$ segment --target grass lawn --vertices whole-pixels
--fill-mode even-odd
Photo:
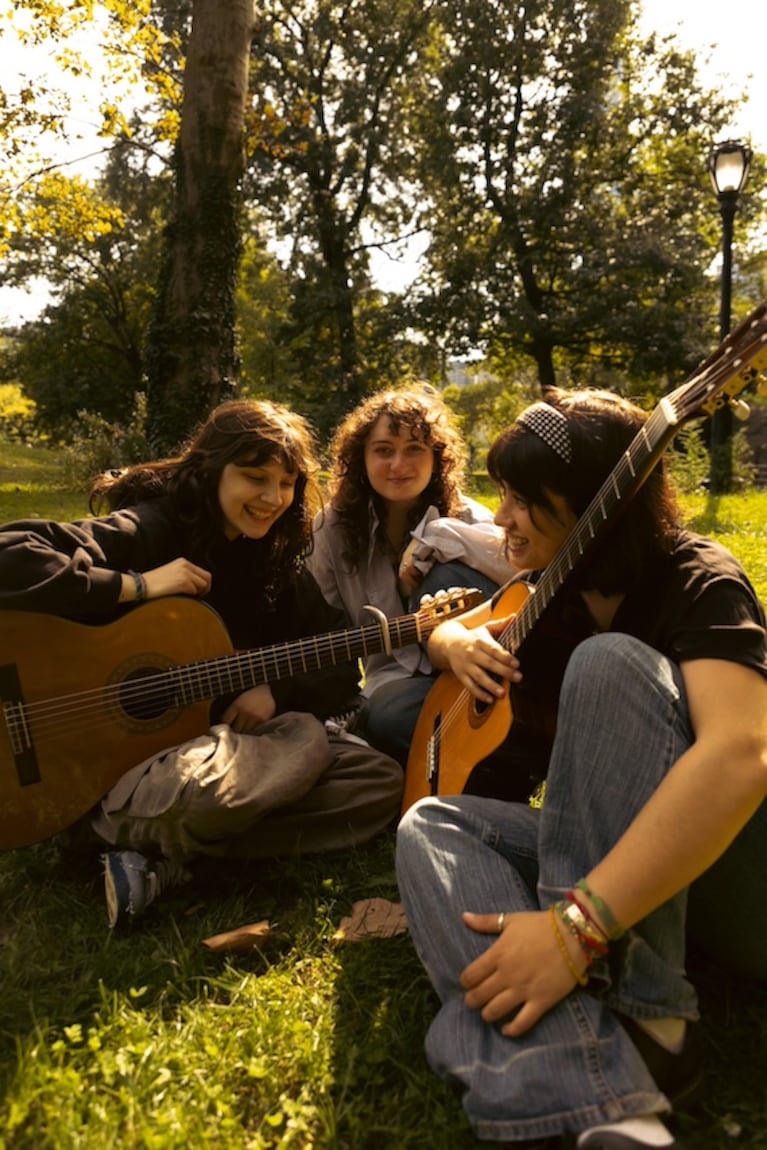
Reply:
[[[107,931],[97,860],[72,861],[51,841],[0,855],[0,1147],[15,1150],[170,1150],[213,1146],[220,1150],[258,1150],[268,1147],[332,1150],[461,1150],[475,1145],[453,1092],[430,1072],[423,1057],[423,1036],[435,1009],[434,996],[407,937],[340,945],[333,935],[355,901],[370,897],[397,898],[391,837],[347,855],[231,868],[207,861],[196,867],[192,882],[163,898],[134,931]],[[714,968],[694,962],[691,972],[701,992],[710,1084],[701,1110],[676,1122],[688,1150],[767,1149],[767,988],[730,979]],[[85,497],[65,487],[56,454],[0,445],[0,522],[31,516],[71,518],[85,514]],[[742,559],[762,599],[767,600],[767,490],[713,500],[697,496],[684,500],[692,526],[718,536]],[[262,950],[214,955],[201,942],[222,931],[266,919],[274,929]]]

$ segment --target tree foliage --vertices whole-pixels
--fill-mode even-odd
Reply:
[[[554,384],[558,375],[604,381],[671,374],[698,360],[710,343],[713,294],[706,276],[716,234],[703,158],[731,111],[721,96],[701,88],[692,57],[665,43],[637,38],[630,0],[536,0],[535,4],[504,0],[478,0],[470,5],[443,5],[439,61],[419,107],[423,184],[427,189],[432,236],[421,313],[431,327],[450,327],[453,343],[491,349],[497,344],[512,346],[534,361],[542,389]]]
[[[153,283],[159,248],[160,227],[168,183],[151,174],[142,155],[125,146],[112,150],[104,175],[92,185],[54,172],[47,181],[38,181],[22,206],[25,239],[16,243],[15,276],[45,277],[55,296],[37,320],[28,324],[0,353],[0,370],[4,378],[23,381],[26,393],[36,401],[38,424],[53,438],[68,438],[81,412],[86,410],[112,421],[126,418],[131,410],[135,393],[144,389],[143,342],[154,299]]]
[[[43,275],[54,289],[55,301],[40,320],[15,334],[14,357],[5,356],[5,378],[21,378],[51,426],[63,427],[83,407],[114,419],[148,383],[150,432],[156,448],[170,447],[223,396],[237,388],[282,399],[313,419],[323,433],[371,387],[420,375],[443,384],[451,358],[480,351],[493,378],[456,397],[474,444],[519,401],[554,383],[596,383],[634,392],[689,371],[715,343],[719,283],[711,271],[720,243],[720,224],[704,167],[704,155],[733,113],[727,101],[701,84],[693,57],[668,40],[639,37],[633,0],[341,0],[276,0],[252,13],[250,0],[81,0],[8,0],[21,36],[53,45],[60,74],[97,74],[81,38],[89,27],[103,46],[98,130],[114,156],[98,181],[85,181],[53,160],[54,142],[67,132],[73,159],[81,143],[53,77],[9,92],[0,77],[0,130],[9,160],[0,177],[0,256],[6,256],[6,283]],[[429,232],[430,243],[415,293],[388,296],[375,287],[369,257],[375,245],[392,246],[414,231]],[[735,307],[763,288],[762,260],[736,262]],[[761,200],[751,193],[740,202],[739,235],[758,224]],[[756,193],[764,167],[756,156],[749,189]],[[141,84],[126,103],[125,83]]]
[[[435,0],[301,0],[297,3],[277,1],[261,11],[253,49],[251,109],[248,116],[249,193],[270,214],[275,237],[287,247],[295,286],[292,327],[293,346],[305,342],[304,382],[310,401],[327,395],[329,386],[339,394],[341,409],[351,407],[375,380],[380,364],[380,347],[370,342],[377,328],[365,319],[384,302],[372,297],[367,254],[376,237],[391,239],[406,228],[412,209],[413,157],[406,130],[411,81],[429,36]]]

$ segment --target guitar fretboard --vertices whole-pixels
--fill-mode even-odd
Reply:
[[[186,705],[211,699],[221,695],[242,691],[251,687],[367,657],[384,649],[385,641],[378,623],[353,630],[328,633],[273,646],[169,668],[166,674],[168,689],[177,705]],[[431,628],[416,616],[388,620],[392,647],[401,647],[415,642]]]
[[[535,590],[498,638],[499,643],[515,654],[571,574],[591,549],[604,530],[620,513],[621,508],[635,493],[652,470],[684,421],[702,410],[710,415],[727,401],[722,394],[736,395],[767,368],[767,332],[765,328],[767,305],[763,304],[732,332],[719,349],[702,364],[686,384],[660,401],[611,472],[536,585]]]

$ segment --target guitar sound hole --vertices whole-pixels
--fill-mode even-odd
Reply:
[[[495,705],[495,702],[485,702],[475,698],[473,701],[473,707],[475,715],[479,718],[483,717],[487,711]],[[489,676],[497,683],[501,683],[503,681],[500,676],[496,675]]]
[[[132,719],[140,721],[153,721],[175,706],[171,686],[161,683],[157,668],[147,667],[136,669],[128,674],[120,685],[119,694],[120,706],[124,713]],[[152,680],[151,685],[147,683],[142,689],[142,680]]]

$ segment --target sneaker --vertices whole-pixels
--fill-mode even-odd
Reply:
[[[620,1016],[621,1023],[637,1049],[659,1089],[665,1094],[675,1111],[689,1109],[695,1106],[702,1096],[704,1081],[704,1051],[700,1023],[687,1021],[683,1046],[679,1053],[673,1053],[667,1050],[656,1041],[631,1018]]]
[[[165,859],[151,860],[136,851],[111,851],[100,856],[104,869],[105,893],[109,928],[113,928],[119,923],[129,922],[144,912],[168,886],[183,884],[192,876],[180,864]]]
[[[355,702],[346,710],[325,720],[324,725],[328,735],[367,747],[369,744],[361,734],[363,723],[363,709],[359,702]]]
[[[660,1144],[647,1142],[622,1133],[616,1130],[596,1128],[585,1133],[577,1142],[577,1150],[682,1150],[681,1143],[674,1139]]]

